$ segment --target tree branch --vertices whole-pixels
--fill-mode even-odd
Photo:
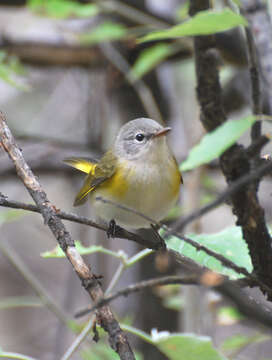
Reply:
[[[145,247],[155,250],[162,250],[162,245],[155,239],[151,238],[143,238],[139,235],[135,233],[130,232],[125,229],[118,226],[116,230],[116,237],[133,241]],[[70,213],[65,212],[60,210],[56,210],[56,216],[62,219],[82,224],[93,227],[102,231],[107,232],[108,228],[106,225],[99,224],[85,217]],[[41,209],[35,205],[9,200],[2,194],[0,192],[0,206],[9,208],[20,209],[33,212],[41,213]]]
[[[106,44],[100,44],[100,48],[105,56],[108,60],[110,62],[122,73],[128,82],[134,89],[142,103],[144,108],[147,113],[149,117],[157,119],[159,122],[163,123],[163,119],[158,106],[152,93],[149,87],[145,83],[141,78],[136,81],[130,76],[130,66],[126,59],[122,55],[112,44],[108,43]]]
[[[22,155],[22,151],[16,146],[15,140],[6,123],[4,115],[0,112],[0,134],[1,144],[3,148],[8,154],[15,166],[18,175],[22,181],[41,212],[45,223],[50,229],[62,249],[70,262],[81,281],[83,286],[89,294],[92,300],[96,302],[103,298],[104,295],[99,282],[96,276],[92,272],[74,246],[74,241],[57,215],[54,206],[49,201],[40,184],[25,161]],[[101,325],[108,334],[111,347],[118,353],[121,359],[128,360],[135,359],[134,355],[131,349],[125,334],[124,334],[109,307],[105,306],[98,310],[97,317]]]
[[[268,94],[268,100],[270,108],[270,114],[272,110],[272,45],[271,41],[272,35],[272,26],[270,18],[268,12],[267,8],[267,4],[261,0],[242,0],[243,11],[249,22],[250,27],[252,30],[252,34],[254,38],[257,50],[261,72],[264,85]]]
[[[100,201],[112,205],[141,217],[153,224],[166,231],[166,236],[173,235],[194,247],[198,251],[202,251],[218,260],[222,265],[233,270],[239,274],[243,274],[249,282],[254,284],[258,284],[261,288],[265,290],[268,295],[272,296],[272,289],[260,280],[254,273],[252,274],[249,273],[246,268],[237,265],[223,255],[219,254],[194,240],[184,236],[181,234],[175,231],[166,225],[153,219],[150,217],[134,209],[101,197],[96,197],[96,201]]]
[[[214,283],[207,283],[205,276],[208,271],[203,271],[202,273],[197,275],[184,277],[185,276],[167,276],[143,281],[133,284],[110,295],[101,300],[93,307],[87,307],[79,311],[75,315],[75,317],[80,317],[85,315],[106,304],[108,304],[112,301],[122,296],[126,296],[144,289],[153,287],[173,284],[188,285],[203,285],[216,291],[225,296],[236,305],[240,312],[248,318],[262,325],[265,325],[271,328],[272,326],[272,315],[271,310],[258,303],[240,288],[248,285],[246,279],[232,281],[221,275],[218,277],[213,279]]]
[[[237,217],[237,225],[241,226],[244,238],[247,243],[252,261],[255,273],[262,282],[266,284],[268,288],[272,289],[272,256],[271,239],[265,222],[264,211],[260,205],[258,199],[256,186],[246,185],[237,192],[231,198],[234,213]],[[206,129],[210,131],[214,129],[225,121],[226,119],[223,109],[220,83],[214,50],[214,36],[209,36],[194,37],[195,58],[196,72],[198,85],[197,86],[198,98],[201,108],[201,121]],[[240,178],[249,173],[251,166],[251,162],[244,147],[236,144],[235,144],[220,157],[220,165],[228,183],[231,184]],[[190,15],[195,15],[198,11],[209,9],[209,0],[191,0],[190,5]],[[269,300],[272,300],[272,296],[269,294]],[[262,291],[266,293],[265,289],[261,287]]]
[[[272,290],[258,279],[254,274],[250,274],[246,269],[237,265],[228,259],[191,239],[182,235],[173,229],[135,210],[114,202],[98,197],[95,200],[109,203],[117,207],[130,212],[135,213],[135,215],[142,217],[154,224],[166,230],[165,237],[173,235],[190,244],[199,251],[203,251],[215,258],[225,266],[235,271],[244,275],[249,280],[251,280],[251,284],[257,284],[265,289],[269,294]],[[131,240],[151,249],[156,250],[164,249],[163,244],[156,241],[156,239],[149,238],[143,239],[137,234],[132,233],[118,226],[117,229],[116,237]],[[67,220],[87,225],[107,232],[107,226],[101,225],[87,218],[57,210],[56,211],[56,216],[61,218]],[[19,209],[22,209],[39,213],[41,210],[36,206],[13,201],[8,201],[0,192],[0,206]],[[269,168],[271,168],[272,164],[269,163]],[[267,171],[266,165],[265,170]]]
[[[145,288],[150,287],[166,285],[174,284],[195,285],[199,285],[199,280],[198,276],[183,277],[177,276],[166,276],[163,277],[152,279],[142,281],[135,284],[132,284],[127,287],[123,289],[118,291],[112,295],[107,296],[100,300],[98,303],[91,307],[88,307],[82,310],[78,311],[75,315],[75,317],[81,317],[91,312],[104,305],[109,303],[118,298],[122,296],[127,296],[132,293],[137,292]]]
[[[180,231],[186,226],[193,221],[199,218],[210,211],[226,201],[232,196],[236,194],[243,187],[253,182],[254,181],[258,180],[272,170],[272,162],[268,160],[263,164],[254,170],[249,173],[244,175],[240,178],[239,178],[228,186],[226,190],[219,194],[217,198],[208,204],[198,209],[192,213],[178,221],[174,224],[173,229]]]

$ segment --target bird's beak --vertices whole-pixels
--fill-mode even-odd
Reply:
[[[152,136],[154,137],[160,137],[166,135],[171,129],[170,127],[166,127],[162,129],[157,132]]]

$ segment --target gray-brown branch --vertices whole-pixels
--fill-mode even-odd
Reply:
[[[98,302],[104,295],[97,277],[93,274],[89,266],[87,266],[83,259],[76,249],[73,240],[60,219],[57,215],[57,211],[53,205],[48,199],[39,182],[22,156],[22,152],[17,145],[13,136],[7,125],[4,115],[0,112],[0,143],[14,164],[18,175],[38,207],[44,219],[45,224],[49,227],[54,236],[70,262],[81,281],[83,286],[89,294],[91,298],[94,302]],[[111,346],[119,355],[121,359],[128,360],[135,359],[134,355],[129,344],[126,336],[121,329],[110,308],[106,306],[98,310],[96,315],[99,322],[109,336],[109,341]]]

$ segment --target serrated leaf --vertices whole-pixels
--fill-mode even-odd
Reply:
[[[170,55],[173,51],[173,47],[168,44],[164,44],[160,43],[162,44],[157,44],[153,46],[142,51],[141,53],[135,62],[132,68],[130,73],[131,77],[134,81],[137,80],[151,70]]]
[[[198,13],[194,16],[181,24],[175,26],[169,29],[158,31],[152,32],[147,35],[143,37],[139,40],[141,42],[157,40],[177,38],[185,36],[189,36],[206,35],[224,31],[234,28],[240,25],[247,26],[247,20],[242,16],[232,11],[228,8],[224,8],[222,11],[206,10]]]
[[[94,29],[90,32],[80,35],[79,39],[82,43],[87,44],[95,44],[107,41],[110,41],[119,40],[127,35],[127,29],[124,25],[116,23],[110,22],[106,22],[104,23],[99,25]]]
[[[224,123],[213,131],[207,134],[202,138],[201,142],[197,145],[191,150],[187,159],[181,164],[180,169],[182,171],[187,171],[192,169],[198,166],[203,164],[208,163],[218,157],[238,140],[241,136],[244,133],[253,125],[256,120],[256,116],[249,116],[243,119],[235,120],[230,120]]]
[[[214,234],[188,234],[186,236],[214,251],[224,256],[239,266],[244,267],[250,272],[252,271],[252,265],[248,250],[247,245],[242,236],[241,227],[229,227],[222,231]],[[243,277],[243,275],[237,273],[233,270],[225,267],[217,260],[211,256],[207,255],[204,251],[197,251],[193,246],[173,236],[167,241],[167,247],[179,253],[192,259],[201,265],[227,276],[233,279],[237,279]]]
[[[191,334],[171,334],[155,341],[154,343],[159,349],[163,353],[167,356],[169,360],[179,360],[183,359],[190,360],[226,360],[226,358],[217,351],[213,346],[210,338],[208,337]]]

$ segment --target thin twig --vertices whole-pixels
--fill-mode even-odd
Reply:
[[[22,151],[17,145],[14,138],[7,125],[4,115],[0,112],[0,134],[1,144],[3,148],[8,154],[15,166],[18,175],[40,210],[45,222],[48,226],[73,267],[75,271],[92,300],[96,302],[100,299],[104,297],[100,284],[96,276],[92,272],[83,259],[75,247],[74,241],[58,216],[55,207],[49,201],[39,182],[32,172],[22,155]],[[101,325],[108,334],[112,348],[117,352],[121,359],[127,360],[135,358],[125,334],[124,334],[109,307],[105,306],[98,310],[97,316]]]
[[[261,93],[260,86],[259,73],[257,57],[254,41],[250,27],[246,27],[245,30],[248,48],[248,54],[250,70],[250,75],[252,91],[252,112],[256,115],[261,113],[262,111]],[[261,121],[257,121],[252,127],[251,132],[251,136],[252,142],[259,138],[261,135]],[[260,154],[256,153],[257,157]]]
[[[261,0],[242,0],[241,3],[243,10],[243,12],[248,20],[249,24],[254,40],[258,54],[260,69],[262,77],[262,81],[267,94],[268,101],[270,109],[269,110],[271,114],[272,108],[272,45],[271,41],[272,35],[272,26],[271,19],[269,15],[268,6],[268,2],[264,2]]]
[[[173,229],[180,231],[187,225],[193,221],[199,218],[210,211],[226,201],[243,187],[248,184],[260,178],[265,175],[272,170],[272,162],[268,161],[267,163],[263,164],[250,173],[245,175],[234,182],[214,200],[208,204],[198,209],[194,212],[186,217],[178,221],[174,224]]]
[[[151,91],[144,81],[140,79],[136,81],[130,76],[130,66],[126,59],[122,55],[113,45],[109,43],[101,44],[99,46],[102,51],[107,59],[123,74],[130,85],[134,88],[146,111],[149,117],[153,118],[163,124],[163,120],[158,106]]]
[[[120,15],[127,19],[129,19],[140,24],[144,24],[152,27],[161,29],[169,26],[170,24],[167,22],[157,18],[154,16],[146,13],[136,8],[126,4],[123,2],[116,0],[111,0],[107,1],[101,0],[93,0],[94,4],[95,3],[105,11],[115,12]]]
[[[198,276],[183,277],[177,276],[167,276],[158,278],[142,281],[135,284],[130,285],[123,289],[118,291],[112,295],[102,298],[98,303],[91,307],[78,311],[75,315],[75,317],[79,317],[83,316],[112,301],[119,297],[123,296],[127,296],[132,293],[137,292],[145,288],[150,287],[166,285],[174,284],[195,285],[199,285],[199,280]]]
[[[96,201],[100,201],[114,206],[121,209],[132,213],[143,218],[151,223],[156,225],[161,228],[167,232],[167,236],[173,235],[194,247],[198,251],[203,251],[207,254],[218,260],[224,266],[233,270],[239,274],[242,274],[249,280],[263,288],[266,292],[272,296],[272,289],[264,283],[258,279],[258,277],[253,274],[249,273],[246,268],[237,265],[222,255],[217,253],[203,245],[194,240],[184,236],[181,234],[175,231],[166,225],[161,222],[159,222],[144,214],[134,209],[128,207],[100,197],[96,197]]]
[[[231,281],[221,274],[219,278],[214,278],[210,284],[204,274],[211,273],[209,270],[204,270],[199,273],[195,274],[195,277],[167,276],[140,282],[130,286],[117,292],[112,295],[105,298],[107,303],[121,296],[126,296],[132,293],[149,287],[173,284],[194,285],[202,285],[207,287],[211,287],[216,291],[223,295],[233,302],[237,307],[240,313],[262,325],[267,325],[270,329],[272,326],[272,317],[271,310],[259,302],[254,299],[248,294],[241,289],[242,288],[253,285],[245,279]],[[88,307],[76,313],[77,317],[83,316],[94,310],[92,307]],[[97,306],[101,306],[104,300],[103,298],[102,302],[98,303]]]
[[[130,232],[118,226],[117,230],[116,237],[133,241],[145,247],[155,250],[161,250],[161,244],[156,241],[151,237],[143,239],[140,235]],[[107,232],[108,226],[97,223],[93,221],[88,218],[74,214],[61,211],[57,209],[55,215],[62,219],[82,224],[93,227],[100,230]],[[38,207],[34,205],[16,201],[11,200],[7,200],[7,197],[0,193],[0,206],[9,208],[20,209],[33,212],[40,213],[42,212]]]
[[[71,357],[79,347],[89,334],[92,328],[93,324],[95,320],[95,315],[94,315],[88,320],[87,324],[76,338],[69,347],[61,358],[61,360],[67,360],[71,359]]]
[[[59,320],[69,328],[69,324],[71,320],[62,310],[55,302],[47,292],[41,285],[39,281],[35,276],[28,268],[25,264],[19,257],[13,249],[12,249],[6,244],[2,241],[0,241],[0,249],[2,253],[6,256],[13,265],[30,285],[31,287],[37,294],[40,298],[43,304],[51,311],[56,315]]]

